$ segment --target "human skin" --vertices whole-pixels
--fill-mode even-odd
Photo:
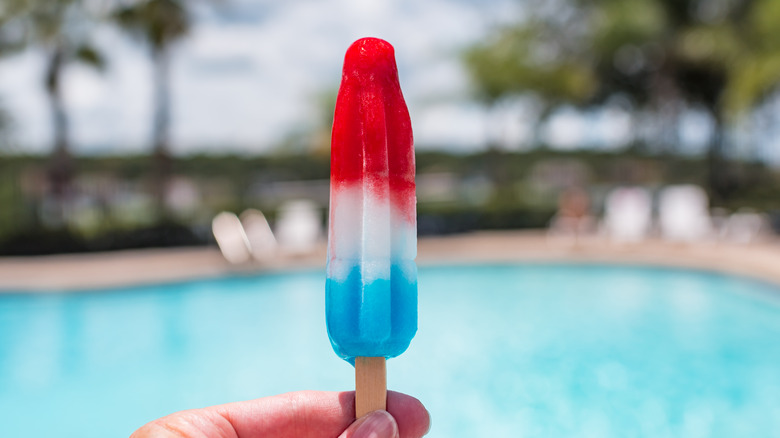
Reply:
[[[370,436],[355,432],[362,429],[360,421],[355,423],[354,392],[333,392],[301,391],[258,399],[178,412],[150,422],[136,431],[130,438],[273,438],[324,438]],[[430,425],[429,413],[416,398],[388,390],[387,409],[392,418],[375,414],[372,420],[381,426],[391,427],[393,417],[397,424],[398,436],[393,433],[370,435],[380,437],[419,438],[426,434]]]

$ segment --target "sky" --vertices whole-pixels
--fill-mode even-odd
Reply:
[[[422,1],[301,0],[281,2],[249,0],[226,0],[217,6],[196,3],[193,9],[196,24],[188,37],[177,44],[172,57],[172,150],[179,154],[198,152],[235,152],[260,153],[269,151],[293,133],[307,131],[320,117],[314,104],[323,93],[333,92],[338,88],[344,53],[353,40],[366,36],[382,37],[395,46],[400,79],[412,115],[416,144],[445,145],[453,149],[472,149],[485,143],[485,111],[470,100],[468,80],[459,60],[459,53],[498,23],[517,17],[517,2],[510,0],[434,0]],[[151,64],[146,46],[108,25],[100,25],[93,33],[94,42],[108,58],[104,72],[72,63],[63,74],[65,101],[71,117],[73,148],[77,153],[99,154],[146,151],[150,142],[153,97]],[[50,147],[52,134],[46,97],[42,90],[44,59],[39,50],[29,50],[0,60],[0,102],[14,117],[13,139],[24,152],[47,152]]]

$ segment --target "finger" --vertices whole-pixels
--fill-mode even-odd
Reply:
[[[399,438],[399,433],[398,426],[395,420],[387,411],[380,410],[374,411],[362,417],[351,424],[338,438]]]
[[[416,438],[421,437],[428,433],[431,424],[430,414],[419,400],[411,396],[393,391],[388,391],[387,404],[387,411],[396,419],[399,429],[399,434],[401,438]],[[352,393],[354,398],[354,391]]]
[[[290,393],[243,402],[234,403],[195,410],[179,412],[152,422],[138,430],[131,438],[164,437],[207,438],[299,437],[317,438],[339,436],[354,420],[354,392],[325,392],[306,391]],[[419,438],[427,432],[430,422],[429,415],[421,403],[413,397],[388,390],[388,411],[396,419],[401,438]]]

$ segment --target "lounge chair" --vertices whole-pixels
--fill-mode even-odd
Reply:
[[[713,227],[709,211],[709,201],[706,193],[701,187],[693,185],[676,185],[664,188],[659,194],[659,224],[661,235],[664,239],[672,241],[685,242],[701,241],[711,236]]]
[[[606,198],[602,226],[602,231],[612,240],[616,242],[637,242],[647,238],[652,222],[652,200],[648,190],[640,187],[619,187],[612,190]]]
[[[286,202],[280,209],[277,217],[275,234],[281,252],[292,255],[305,255],[314,251],[322,236],[322,226],[319,212],[315,203],[306,199]]]
[[[250,259],[251,255],[248,239],[240,220],[234,213],[226,212],[222,212],[213,218],[212,223],[212,231],[221,252],[226,260],[233,264],[237,264],[246,262]]]
[[[740,210],[728,216],[720,230],[720,235],[721,239],[731,242],[745,244],[753,242],[759,239],[769,228],[769,219],[766,215],[746,210]]]
[[[275,255],[277,250],[277,241],[265,217],[261,211],[254,209],[248,209],[241,213],[240,220],[247,238],[252,257],[257,261],[262,262],[267,261]]]

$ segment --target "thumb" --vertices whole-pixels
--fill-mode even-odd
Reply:
[[[362,417],[350,425],[338,438],[399,438],[398,426],[394,418],[386,411],[382,410],[378,410],[370,413]]]

